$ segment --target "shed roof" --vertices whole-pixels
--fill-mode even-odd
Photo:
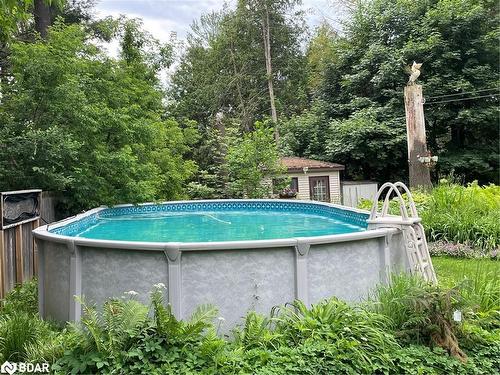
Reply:
[[[344,170],[345,169],[344,165],[311,159],[304,158],[298,157],[282,157],[281,160],[282,164],[287,168],[288,172],[303,172],[305,167],[309,170],[334,171]]]

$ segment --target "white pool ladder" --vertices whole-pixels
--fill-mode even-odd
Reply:
[[[404,244],[410,267],[411,273],[421,275],[426,281],[436,284],[437,280],[430,256],[424,230],[417,212],[416,207],[411,194],[408,188],[404,183],[400,182],[391,183],[387,182],[381,186],[374,198],[373,205],[368,221],[369,225],[380,228],[387,227],[396,227],[401,229],[403,233]],[[399,204],[400,216],[391,215],[389,212],[391,197],[394,194]],[[385,198],[381,209],[379,212],[378,202],[385,194]],[[408,208],[402,194],[406,194],[408,202]]]

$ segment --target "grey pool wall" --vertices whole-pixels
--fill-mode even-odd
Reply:
[[[298,299],[309,305],[334,295],[349,302],[365,298],[375,285],[387,282],[390,273],[409,270],[400,230],[395,228],[370,229],[362,232],[324,236],[270,240],[190,243],[167,243],[112,241],[98,240],[56,234],[52,230],[89,217],[103,208],[99,208],[60,223],[38,228],[34,231],[39,255],[39,307],[41,316],[62,322],[79,320],[82,313],[81,305],[74,296],[83,297],[89,303],[100,305],[110,297],[123,297],[125,291],[138,292],[137,299],[148,304],[150,291],[154,284],[162,283],[166,286],[165,297],[178,318],[187,318],[198,305],[208,303],[216,305],[225,320],[223,330],[227,330],[242,322],[242,318],[250,309],[267,315],[273,307]],[[313,204],[333,206],[344,210],[349,208],[321,203]],[[350,210],[361,214],[365,211]]]

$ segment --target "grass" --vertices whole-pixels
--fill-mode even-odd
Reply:
[[[495,279],[495,277],[499,283],[500,271],[500,261],[483,258],[460,258],[443,256],[441,257],[433,257],[432,260],[440,285],[444,287],[452,287],[466,279],[473,279],[481,275]]]
[[[476,259],[472,259],[445,257],[433,257],[433,263],[438,279],[439,284],[445,288],[450,288],[456,286],[467,305],[474,313],[485,314],[494,314],[498,319],[498,311],[500,311],[500,261],[482,258]]]

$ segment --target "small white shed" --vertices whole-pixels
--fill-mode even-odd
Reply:
[[[297,191],[297,199],[308,200],[314,200],[328,202],[341,203],[340,171],[345,169],[344,165],[316,160],[297,157],[284,157],[280,160],[287,170],[287,176],[291,178],[291,189]]]
[[[346,206],[357,207],[361,200],[362,199],[372,200],[377,192],[378,188],[377,182],[369,181],[342,181],[342,204]]]

